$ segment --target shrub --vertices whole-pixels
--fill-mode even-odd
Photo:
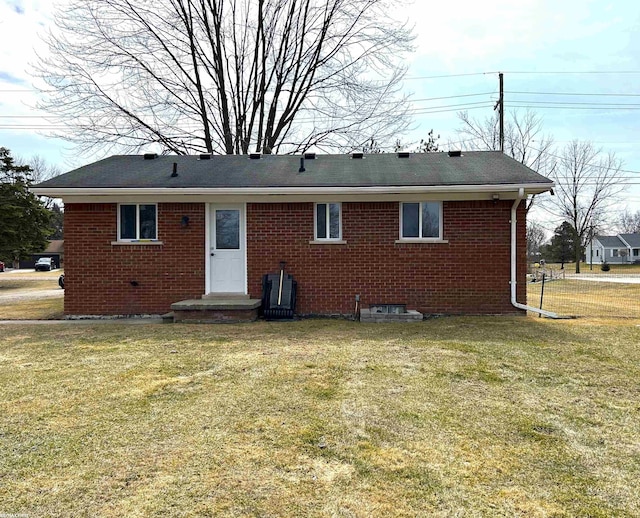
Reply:
[[[606,262],[604,262],[601,266],[601,271],[606,272],[610,271],[610,265]]]

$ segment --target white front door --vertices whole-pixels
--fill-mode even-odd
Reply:
[[[210,293],[246,293],[245,235],[245,214],[244,205],[212,205],[210,213],[211,217],[210,256],[211,274]]]

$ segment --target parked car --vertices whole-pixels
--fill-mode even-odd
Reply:
[[[64,281],[65,277],[64,273],[62,274],[61,274],[58,280],[58,283],[61,288],[64,289]]]
[[[38,271],[50,271],[56,268],[52,258],[48,257],[42,257],[44,258],[39,258],[35,264],[35,270]]]
[[[1,261],[0,262],[0,272],[4,272],[5,270],[5,263]]]

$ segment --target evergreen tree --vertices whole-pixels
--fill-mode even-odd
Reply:
[[[577,256],[576,247],[579,246],[579,254],[582,254],[582,248],[580,245],[580,240],[577,238],[575,230],[569,222],[564,222],[554,230],[554,234],[549,245],[544,248],[545,259],[549,262],[561,263],[561,268],[564,268],[564,264],[573,260]]]
[[[50,213],[39,199],[28,190],[31,184],[31,168],[27,165],[16,165],[10,151],[4,147],[0,147],[0,257],[18,260],[34,253],[40,252],[46,247],[47,237],[52,231],[50,224]]]
[[[50,207],[51,217],[51,232],[48,237],[48,239],[53,240],[59,240],[63,239],[64,218],[64,214],[61,208],[57,203],[53,202]]]

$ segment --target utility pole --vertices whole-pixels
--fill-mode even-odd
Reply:
[[[500,151],[504,153],[504,94],[503,73],[499,72],[499,99],[494,107],[494,111],[498,108],[499,116],[499,137]]]

